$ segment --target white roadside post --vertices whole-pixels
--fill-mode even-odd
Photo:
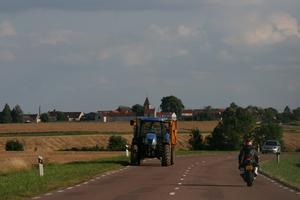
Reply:
[[[129,157],[129,152],[128,147],[130,146],[126,145],[126,157]]]
[[[40,176],[44,176],[44,172],[43,161],[43,157],[42,156],[38,156],[38,160],[39,170],[39,174]]]
[[[281,163],[280,162],[280,152],[277,152],[276,155],[277,160],[277,164]]]

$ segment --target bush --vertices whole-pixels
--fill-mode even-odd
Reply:
[[[6,142],[6,146],[5,147],[6,151],[24,151],[24,147],[22,143],[17,140],[10,140]]]
[[[109,139],[109,143],[107,149],[111,151],[124,151],[126,149],[127,141],[126,139],[120,136],[111,136]]]
[[[105,150],[104,148],[99,146],[100,145],[94,145],[96,146],[86,147],[79,147],[81,148],[77,147],[75,147],[59,150],[62,151],[105,151]]]
[[[192,129],[191,134],[191,139],[190,137],[189,141],[190,146],[191,144],[192,150],[200,150],[204,149],[204,140],[199,129]]]

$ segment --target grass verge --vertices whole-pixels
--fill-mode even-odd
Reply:
[[[0,176],[0,200],[16,200],[23,199],[31,197],[35,195],[42,194],[55,189],[62,188],[82,182],[92,177],[110,170],[114,170],[126,165],[128,165],[128,158],[124,157],[115,157],[117,158],[102,159],[90,161],[86,161],[74,162],[66,164],[50,164],[44,167],[45,173],[44,177],[38,177],[38,172],[37,168],[26,171],[14,173],[9,174]]]
[[[298,153],[288,153],[281,155],[280,162],[278,165],[276,160],[272,160],[266,161],[261,164],[261,171],[267,175],[283,183],[296,189],[300,191],[300,154]]]

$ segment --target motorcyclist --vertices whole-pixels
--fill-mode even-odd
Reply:
[[[246,156],[250,156],[252,160],[254,167],[254,174],[256,177],[258,173],[259,161],[259,160],[257,152],[253,146],[252,143],[252,141],[248,139],[246,139],[243,144],[243,146],[241,150],[240,149],[239,158],[239,168],[242,175],[244,172],[244,164],[245,158]]]

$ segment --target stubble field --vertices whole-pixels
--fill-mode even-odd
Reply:
[[[132,128],[129,124],[129,122],[111,122],[107,123],[95,122],[57,122],[53,123],[41,123],[35,124],[37,123],[11,124],[0,124],[0,137],[2,133],[25,133],[58,132],[66,132],[73,131],[80,132],[84,131],[89,132],[100,132],[102,133],[107,132],[124,133],[128,133],[132,132]],[[199,128],[203,132],[211,132],[217,124],[217,121],[205,121],[201,122],[197,121],[187,121],[181,122],[181,120],[178,124],[178,128],[183,131],[194,128]]]
[[[50,123],[28,124],[0,124],[0,173],[6,173],[10,170],[21,170],[29,168],[36,163],[37,156],[41,155],[45,157],[47,163],[59,163],[76,161],[81,160],[88,160],[101,158],[116,155],[120,155],[120,152],[67,152],[57,151],[60,150],[75,147],[89,147],[97,145],[104,148],[107,146],[109,137],[113,134],[121,135],[123,137],[130,143],[132,138],[132,128],[128,122],[112,122],[108,123],[92,122],[82,122],[78,123],[74,122],[67,122],[63,123]],[[211,133],[218,123],[217,121],[197,121],[181,122],[178,123],[178,132],[179,130],[177,149],[188,149],[189,147],[188,141],[190,137],[190,130],[196,128],[200,129],[205,135]],[[293,151],[300,148],[300,134],[298,130],[294,131],[284,128],[284,141],[287,149]],[[5,143],[11,139],[17,139],[25,144],[25,152],[5,152]]]

